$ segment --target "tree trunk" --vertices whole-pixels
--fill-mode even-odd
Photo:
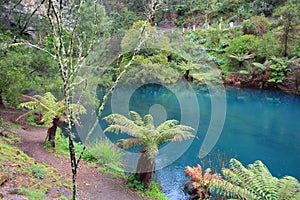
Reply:
[[[1,94],[0,92],[0,108],[4,108],[5,107],[3,101]]]
[[[290,28],[290,21],[288,18],[288,21],[284,28],[283,43],[284,43],[283,56],[286,57],[287,57],[288,53],[288,43]]]
[[[138,180],[144,184],[144,189],[148,187],[152,176],[152,173],[154,165],[154,161],[151,160],[146,152],[146,150],[141,150],[140,153],[141,153],[140,158],[139,158],[137,167],[136,171],[136,175],[137,179]]]
[[[295,85],[296,93],[299,93],[300,89],[299,86],[300,88],[300,70],[298,70],[297,72],[296,70],[295,77],[296,75],[295,81]]]
[[[50,142],[52,147],[55,147],[55,139],[57,127],[58,127],[59,117],[55,117],[53,120],[53,124],[52,125],[48,130],[48,141]]]

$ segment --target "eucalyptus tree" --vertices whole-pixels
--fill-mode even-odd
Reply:
[[[184,125],[180,125],[177,120],[168,120],[164,122],[157,127],[154,126],[154,121],[153,117],[149,113],[142,118],[137,112],[131,111],[129,112],[130,119],[122,115],[118,114],[112,114],[104,118],[110,125],[103,132],[125,133],[132,137],[130,138],[122,139],[119,144],[123,149],[128,149],[133,148],[137,146],[142,146],[145,148],[139,152],[141,153],[136,170],[136,175],[138,180],[144,183],[144,187],[146,188],[151,178],[153,169],[155,164],[155,158],[159,152],[159,146],[169,142],[179,142],[195,137],[195,136],[191,131],[195,130],[192,127]]]
[[[63,82],[64,99],[66,110],[66,121],[68,122],[68,126],[67,130],[69,138],[69,146],[72,172],[73,188],[73,199],[77,199],[77,191],[76,178],[78,165],[85,147],[77,160],[75,154],[72,134],[71,111],[70,107],[72,98],[71,96],[73,87],[87,80],[83,79],[75,83],[75,77],[80,69],[85,58],[90,54],[93,47],[101,38],[105,37],[105,25],[106,20],[104,7],[99,4],[97,0],[91,1],[86,1],[82,0],[78,1],[49,0],[48,3],[47,17],[51,26],[51,36],[53,40],[54,57],[58,64]],[[116,80],[113,86],[107,92],[100,107],[99,106],[98,118],[100,118],[109,95],[111,95],[120,78],[125,72],[132,62],[129,62]],[[146,25],[156,9],[154,8],[148,14],[143,27],[139,38],[143,35]],[[88,133],[87,138],[91,135],[98,121],[97,119],[94,125]],[[134,55],[139,51],[139,44],[135,49]],[[134,60],[134,56],[131,60]]]
[[[71,104],[72,98],[71,96],[73,87],[77,84],[81,84],[75,82],[75,77],[84,59],[90,52],[100,36],[100,29],[102,29],[101,33],[104,32],[105,12],[103,7],[99,4],[97,0],[93,1],[73,1],[53,0],[49,0],[47,6],[47,18],[50,24],[50,34],[53,40],[54,55],[50,52],[49,52],[57,62],[63,83],[64,100],[66,120],[68,125],[67,130],[69,141],[69,148],[72,172],[73,192],[73,199],[77,199],[77,186],[76,182],[77,174],[77,169],[82,153],[77,160],[75,153],[72,130],[72,115]]]

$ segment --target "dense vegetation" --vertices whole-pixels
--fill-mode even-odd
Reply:
[[[78,162],[72,149],[73,144],[71,131],[72,111],[70,101],[76,76],[82,64],[86,64],[93,70],[88,73],[102,74],[97,80],[93,80],[97,85],[109,88],[111,93],[122,77],[123,83],[128,84],[146,83],[150,76],[156,83],[171,84],[183,79],[199,84],[222,83],[247,87],[277,89],[296,94],[300,94],[300,12],[300,2],[296,0],[230,0],[220,1],[216,0],[170,1],[141,1],[137,0],[107,1],[96,2],[88,1],[84,4],[80,4],[76,1],[48,1],[29,0],[0,1],[0,14],[0,106],[15,107],[22,101],[21,94],[31,95],[52,92],[54,96],[51,101],[54,105],[57,99],[63,99],[61,106],[43,110],[51,111],[51,116],[44,115],[51,124],[51,120],[65,115],[69,124],[69,140],[74,177],[73,182],[74,192],[76,188],[76,170]],[[97,49],[96,44],[117,34],[121,39],[114,44],[122,53],[110,63],[104,65],[100,65],[99,57],[91,51]],[[161,29],[174,29],[184,39],[174,44],[170,38],[164,36],[158,37]],[[35,99],[36,104],[26,108],[36,110],[42,104],[40,100]],[[109,95],[104,98],[99,110],[99,119]],[[232,190],[234,198],[244,196]],[[142,141],[146,149],[154,146],[149,145]],[[207,187],[203,196],[210,195]],[[109,120],[115,123],[116,116]],[[220,182],[219,188],[223,187],[224,182]],[[154,147],[158,149],[159,143]],[[79,83],[86,81],[82,79]]]
[[[186,63],[184,59],[176,57],[169,64],[184,74],[187,67],[192,70],[192,74],[200,74],[215,67],[223,71],[223,80],[227,83],[262,88],[280,88],[289,92],[298,93],[299,81],[299,58],[300,54],[299,47],[300,42],[299,33],[299,2],[295,0],[257,1],[239,1],[235,0],[217,1],[188,1],[184,2],[175,0],[166,2],[159,1],[159,8],[151,22],[154,27],[163,28],[185,28],[186,41],[193,40],[193,44],[188,44],[190,49],[194,47],[199,59],[196,64],[200,64],[200,67],[191,66],[196,63]],[[0,41],[1,45],[1,69],[0,100],[7,105],[16,106],[20,100],[20,93],[37,93],[52,92],[58,97],[62,95],[60,79],[56,61],[46,51],[53,52],[54,50],[52,33],[48,30],[50,25],[46,18],[47,4],[41,5],[36,1],[22,1],[1,1],[0,7],[1,15]],[[125,34],[122,43],[122,48],[132,42],[133,37],[127,37],[125,33],[130,33],[129,29],[135,29],[142,26],[138,21],[148,19],[145,14],[151,5],[146,1],[104,1],[104,7],[98,9],[99,27],[98,37],[108,37],[114,34]],[[165,65],[170,59],[170,52],[149,49],[141,52],[136,62],[146,64],[152,63],[152,75],[158,75],[154,65],[160,64]],[[99,70],[104,70],[106,75],[99,82],[107,86],[108,82],[120,72],[132,54],[121,56],[120,66],[116,63]],[[85,37],[95,33],[94,30],[90,30],[91,22],[85,21],[78,31],[85,30]],[[85,8],[83,20],[91,18],[90,8]],[[66,40],[72,39],[66,28],[63,33]],[[175,77],[169,78],[172,80],[163,80],[169,82],[177,81]],[[210,25],[209,29],[202,28],[205,23]],[[196,79],[203,81],[203,77],[195,75]],[[234,24],[233,28],[228,27],[230,22]],[[36,44],[36,48],[27,43]],[[184,51],[179,53],[184,56]],[[194,25],[196,30],[192,31]]]

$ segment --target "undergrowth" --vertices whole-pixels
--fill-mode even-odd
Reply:
[[[122,159],[122,153],[119,149],[114,147],[112,143],[108,140],[99,140],[92,144],[88,145],[82,155],[82,159],[83,159],[89,162],[95,163],[101,165],[98,170],[100,172],[114,175],[118,176],[122,176],[124,173],[122,166],[121,157]],[[59,127],[56,137],[56,144],[55,151],[58,153],[62,153],[65,155],[69,155],[69,139],[63,135]],[[81,153],[84,146],[78,142],[74,142],[74,148],[76,153],[79,154]],[[45,148],[51,147],[46,143]]]
[[[71,180],[64,177],[57,176],[58,170],[44,163],[38,163],[34,158],[30,157],[22,151],[16,147],[12,145],[12,141],[20,141],[20,138],[17,138],[15,133],[10,130],[14,127],[20,128],[19,126],[8,122],[0,118],[0,129],[1,133],[6,133],[0,136],[0,174],[6,175],[10,179],[7,181],[12,181],[17,184],[19,189],[18,194],[24,195],[29,199],[41,199],[45,197],[48,190],[55,185],[59,187],[64,187],[71,190]],[[59,186],[58,183],[63,183]]]
[[[44,124],[38,124],[35,119],[35,117],[32,113],[26,120],[31,126],[44,127],[48,127]]]
[[[143,184],[136,180],[134,175],[126,175],[121,167],[122,167],[122,160],[121,162],[122,155],[122,151],[116,148],[109,140],[105,139],[103,140],[99,140],[87,146],[81,158],[91,163],[100,164],[97,171],[105,174],[109,174],[114,176],[127,179],[127,183],[126,184],[128,188],[137,190],[140,194],[142,196],[154,199],[161,200],[167,200],[164,194],[159,191],[160,186],[157,182],[152,181],[149,186],[145,191]],[[66,137],[64,137],[60,128],[58,128],[56,138],[56,142],[55,153],[61,153],[67,156],[69,153],[69,139]],[[76,142],[74,143],[75,153],[80,154],[83,148],[83,144]],[[51,146],[46,143],[44,147],[47,148]],[[51,148],[48,149],[51,150]]]
[[[141,195],[143,197],[145,197],[158,200],[168,200],[163,193],[160,192],[161,185],[160,185],[154,181],[151,181],[149,187],[146,189],[145,189],[143,184],[139,181],[136,178],[134,174],[130,174],[128,175],[127,176],[127,181],[126,183],[128,188],[134,189],[138,191]]]
[[[8,143],[11,144],[22,141],[20,140],[22,139],[18,136],[17,136],[16,132],[11,129],[22,129],[22,126],[8,122],[1,118],[0,119],[0,136],[2,136],[3,140]]]

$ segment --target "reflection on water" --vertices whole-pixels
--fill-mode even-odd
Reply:
[[[227,89],[227,108],[225,124],[221,135],[214,149],[219,150],[228,154],[228,156],[235,156],[245,165],[252,163],[256,160],[261,160],[269,169],[274,176],[281,177],[285,175],[290,175],[295,177],[300,181],[300,172],[298,164],[300,163],[300,97],[276,92],[245,89]],[[200,147],[209,125],[211,118],[211,99],[207,90],[203,89],[195,89],[197,95],[200,112],[200,120],[197,132],[198,139],[195,139],[192,144],[182,156],[170,165],[160,170],[156,174],[156,179],[164,186],[163,190],[169,199],[187,199],[182,190],[184,182],[188,180],[183,173],[186,165],[195,165],[201,162],[198,156]],[[137,90],[131,96],[129,108],[138,112],[142,115],[144,115],[150,112],[161,113],[161,120],[168,119],[175,119],[180,120],[181,114],[180,104],[173,93],[167,89],[155,86],[151,87],[148,86]],[[113,140],[117,137],[112,134],[109,136]],[[157,160],[159,166],[161,160]],[[190,101],[187,97],[185,101]],[[158,112],[159,108],[163,111]]]

